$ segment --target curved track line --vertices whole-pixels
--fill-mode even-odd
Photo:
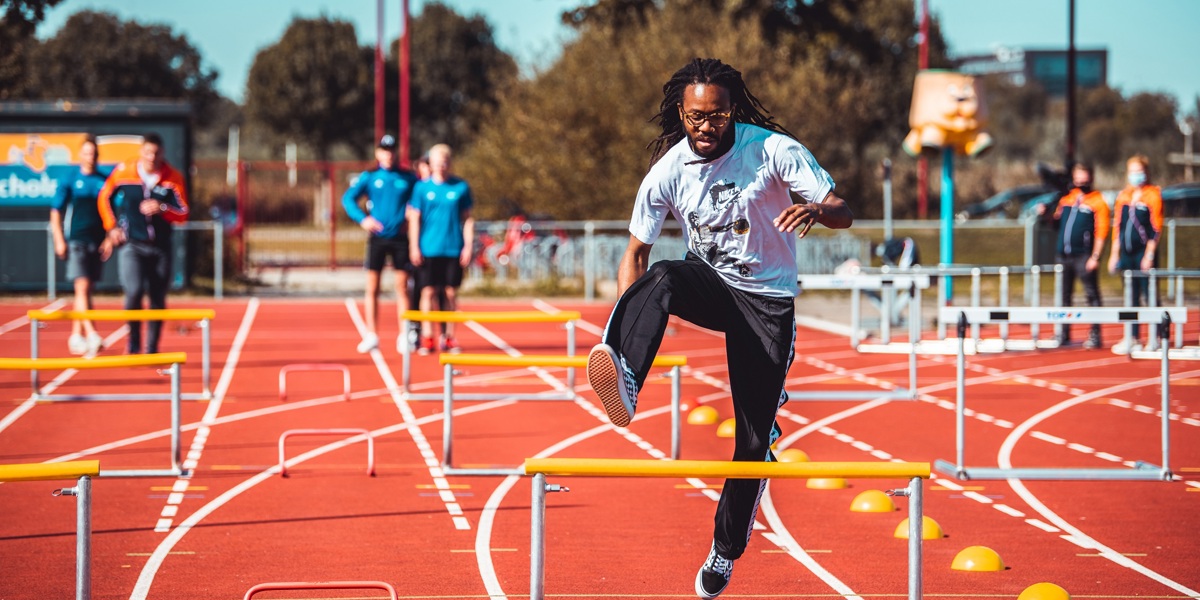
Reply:
[[[1192,597],[1200,597],[1200,591],[1193,590],[1158,573],[1136,562],[1089,536],[1043,504],[1019,479],[1011,478],[1006,481],[1020,497],[1047,520],[1097,551],[1103,557],[1119,565],[1135,571],[1165,586]],[[998,455],[998,465],[1002,468],[1012,468],[1011,456],[1016,444],[1033,427],[1047,418],[1067,409],[1101,396],[1125,391],[1158,383],[1161,379],[1154,377],[1098,390],[1066,400],[1039,412],[1017,426],[1003,442]],[[1171,376],[1179,379],[1200,376],[1200,369]]]

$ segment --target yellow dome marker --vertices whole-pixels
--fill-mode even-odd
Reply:
[[[982,546],[970,546],[959,552],[952,561],[951,569],[965,571],[988,572],[1001,571],[1005,569],[1005,565],[997,553],[990,548]]]
[[[1063,588],[1055,584],[1046,582],[1040,582],[1032,585],[1028,587],[1018,596],[1018,600],[1070,600],[1070,594]]]
[[[711,425],[717,423],[719,415],[716,409],[710,406],[698,406],[690,411],[687,418],[688,424],[695,425]]]
[[[849,487],[845,478],[814,478],[807,480],[806,487],[810,489],[820,489],[824,490],[843,489]]]
[[[885,492],[878,490],[866,490],[855,497],[851,504],[850,510],[854,512],[894,512],[896,508],[891,498]]]
[[[922,540],[932,540],[944,537],[944,532],[938,523],[933,518],[926,516],[922,516]],[[896,528],[894,534],[894,538],[905,539],[909,539],[909,519],[905,517]]]
[[[730,418],[721,422],[717,429],[717,436],[723,438],[732,438],[736,437],[736,419]]]
[[[779,452],[776,457],[778,461],[783,463],[804,462],[808,462],[811,460],[805,451],[795,448],[788,448]]]

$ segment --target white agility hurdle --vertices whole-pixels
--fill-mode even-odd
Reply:
[[[931,476],[929,463],[881,462],[816,462],[794,463],[764,462],[702,461],[695,460],[667,461],[641,459],[526,458],[521,473],[533,476],[531,504],[530,600],[544,600],[546,493],[551,492],[568,492],[568,488],[555,484],[546,484],[546,476],[684,478],[742,478],[757,479],[790,478],[909,479],[908,487],[888,491],[890,495],[909,497],[908,518],[908,600],[922,599],[923,481]]]
[[[181,393],[181,400],[212,400],[211,377],[211,321],[216,317],[213,309],[135,309],[131,310],[112,310],[60,311],[28,310],[27,315],[30,322],[30,358],[39,359],[39,331],[47,321],[66,321],[85,320],[114,322],[127,321],[196,321],[202,332],[202,352],[201,361],[202,389],[200,393]],[[31,380],[34,398],[41,401],[116,400],[165,400],[171,397],[161,394],[98,394],[74,395],[41,393],[38,370],[31,370]]]
[[[579,311],[564,311],[556,313],[550,313],[539,311],[508,311],[486,312],[448,311],[427,311],[408,310],[402,314],[401,331],[408,332],[410,322],[457,323],[560,323],[566,328],[566,354],[573,357],[576,353],[576,322],[583,317]],[[438,393],[416,393],[411,390],[411,365],[413,349],[404,343],[402,354],[402,367],[401,390],[407,400],[435,400],[442,399],[443,395]],[[567,372],[567,391],[546,392],[536,395],[541,399],[573,400],[576,375],[575,367],[568,367]],[[480,393],[459,395],[459,399],[478,400],[494,400],[510,397],[511,394]]]
[[[974,308],[942,307],[938,317],[947,321],[956,320],[959,345],[956,366],[956,462],[952,464],[944,460],[936,460],[934,469],[962,480],[1032,479],[1055,480],[1160,480],[1169,481],[1173,478],[1169,463],[1169,354],[1166,349],[1171,323],[1186,322],[1186,308],[1094,307],[1041,308],[1035,307],[980,307]],[[1014,468],[968,467],[964,465],[965,439],[965,350],[968,326],[975,324],[1117,324],[1135,322],[1159,327],[1164,340],[1161,356],[1161,466],[1138,462],[1134,468]]]
[[[588,356],[557,356],[531,355],[515,356],[487,354],[442,354],[439,358],[444,370],[443,419],[443,446],[442,471],[448,475],[519,475],[523,473],[519,467],[504,469],[478,469],[458,468],[453,466],[453,403],[456,398],[454,387],[455,366],[542,367],[586,368]],[[672,448],[671,453],[672,459],[679,459],[681,443],[681,368],[687,365],[687,357],[678,355],[659,355],[654,358],[652,366],[669,368],[671,382]],[[537,400],[548,400],[543,396],[528,396],[520,394],[495,394],[503,398],[519,397]],[[464,400],[466,395],[458,395],[457,399]]]
[[[820,391],[788,392],[788,400],[870,400],[882,398],[912,400],[916,399],[917,379],[917,356],[920,337],[921,307],[920,290],[929,289],[931,282],[929,275],[891,274],[871,274],[862,273],[850,275],[801,275],[798,280],[801,290],[840,290],[851,291],[851,346],[861,352],[908,353],[908,387],[887,391]],[[861,344],[861,295],[863,291],[880,291],[883,304],[881,311],[881,330],[882,344]],[[909,298],[909,343],[893,344],[890,340],[891,300],[893,290],[906,290]]]

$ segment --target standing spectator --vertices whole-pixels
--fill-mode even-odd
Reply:
[[[364,307],[368,332],[356,349],[362,354],[378,348],[378,305],[380,274],[389,256],[393,269],[398,318],[402,322],[402,315],[409,307],[407,290],[410,271],[408,232],[406,220],[406,208],[412,197],[416,176],[410,171],[399,168],[396,159],[396,139],[391,135],[383,135],[375,150],[376,168],[360,174],[343,195],[342,202],[347,215],[369,233],[364,267],[367,273]],[[397,350],[403,352],[407,342],[405,332],[400,332],[396,340]],[[362,197],[368,198],[365,212],[358,203]]]
[[[164,160],[162,138],[156,132],[144,136],[138,159],[124,162],[117,166],[99,193],[98,207],[110,244],[121,247],[119,251],[120,278],[125,292],[124,309],[129,310],[142,308],[143,296],[148,296],[150,309],[164,309],[171,270],[173,224],[186,222],[189,210],[186,188],[182,175]],[[163,321],[150,321],[145,348],[146,353],[158,353]],[[128,354],[142,353],[141,321],[129,321]]]
[[[1062,306],[1072,306],[1072,297],[1075,280],[1079,279],[1084,290],[1088,306],[1101,306],[1101,297],[1098,282],[1098,266],[1111,224],[1109,207],[1100,193],[1092,188],[1094,168],[1088,163],[1076,163],[1072,169],[1073,188],[1059,201],[1051,217],[1059,229],[1056,248],[1057,262],[1063,266]],[[1093,324],[1084,348],[1093,349],[1101,347],[1100,324]],[[1063,324],[1059,338],[1060,347],[1070,344],[1070,325]],[[1045,204],[1037,206],[1038,215],[1044,215],[1048,212]]]
[[[438,294],[444,293],[443,310],[452,311],[457,308],[457,290],[461,285],[465,268],[470,263],[474,238],[474,220],[471,214],[473,199],[467,182],[451,174],[451,148],[445,144],[438,144],[429,149],[430,178],[418,183],[410,209],[410,245],[412,262],[418,266],[418,285],[421,291],[420,309],[428,312]],[[435,349],[432,326],[428,321],[422,324],[422,337],[418,352],[427,355]],[[460,348],[454,337],[454,325],[448,322],[439,348],[444,351],[457,352]]]
[[[589,353],[586,375],[614,425],[625,428],[633,418],[638,395],[661,343],[671,314],[725,335],[729,378],[737,427],[733,461],[773,461],[770,446],[781,432],[775,424],[776,411],[788,399],[783,385],[794,355],[796,329],[794,316],[797,287],[796,242],[815,224],[837,229],[850,227],[854,216],[843,200],[833,193],[834,181],[808,150],[774,120],[748,90],[740,72],[718,60],[698,58],[677,71],[663,87],[664,95],[655,118],[663,129],[654,142],[650,168],[637,193],[629,228],[631,235],[618,272],[619,297],[601,340]],[[766,479],[727,479],[714,517],[713,544],[694,581],[699,598],[717,598],[729,583],[735,560],[744,555]],[[647,263],[669,213],[681,223],[689,241],[685,258]]]
[[[1163,223],[1163,205],[1160,186],[1150,184],[1150,169],[1148,159],[1145,155],[1137,155],[1127,159],[1127,186],[1118,194],[1113,211],[1113,237],[1108,265],[1111,274],[1126,270],[1145,271],[1157,267],[1156,251]],[[1148,303],[1148,278],[1135,275],[1131,279],[1132,306],[1142,306]],[[1123,354],[1142,349],[1138,341],[1140,331],[1139,324],[1135,322],[1132,326],[1132,339],[1124,339],[1113,347],[1113,353]]]
[[[98,207],[98,197],[108,175],[97,170],[98,152],[96,138],[89,134],[80,147],[79,156],[80,162],[78,171],[59,184],[57,196],[50,212],[50,227],[56,256],[67,261],[67,278],[73,282],[75,312],[93,309],[93,287],[102,277],[102,261],[106,260],[111,252],[111,246],[105,243],[106,237]],[[103,341],[90,320],[74,320],[67,348],[75,355],[95,355],[101,348]]]

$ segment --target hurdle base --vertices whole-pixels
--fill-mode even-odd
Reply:
[[[151,401],[172,400],[171,394],[153,393],[127,394],[47,394],[33,393],[32,400],[39,402],[69,402],[92,401]],[[212,400],[211,393],[182,393],[179,400],[202,401]]]
[[[122,478],[145,477],[189,477],[193,475],[194,471],[186,469],[163,469],[159,470],[153,469],[130,469],[128,470],[101,470],[97,476],[101,478]]]
[[[519,467],[515,468],[492,469],[476,468],[460,468],[443,465],[441,468],[444,475],[451,476],[525,476],[525,470]]]
[[[916,400],[916,394],[906,388],[898,388],[894,390],[868,391],[837,391],[815,392],[794,392],[788,391],[788,400],[812,401],[827,400],[833,401],[842,400],[875,400],[879,399],[898,400]]]
[[[1173,481],[1173,475],[1170,471],[1149,463],[1138,462],[1135,468],[1070,468],[1064,467],[1034,468],[969,467],[956,465],[948,461],[939,459],[934,462],[934,470],[962,481],[1019,479],[1024,480],[1118,481]]]
[[[1188,346],[1181,348],[1169,348],[1168,355],[1169,360],[1200,360],[1200,346]],[[1130,358],[1135,359],[1144,359],[1161,360],[1162,356],[1161,350],[1143,350],[1133,352],[1129,354]]]
[[[577,395],[570,391],[550,392],[541,392],[526,394],[518,392],[510,393],[467,393],[463,394],[456,391],[454,395],[454,401],[490,401],[512,399],[543,401],[572,401],[576,399]],[[444,393],[417,393],[400,391],[402,397],[408,401],[427,401],[431,400],[444,401]]]

